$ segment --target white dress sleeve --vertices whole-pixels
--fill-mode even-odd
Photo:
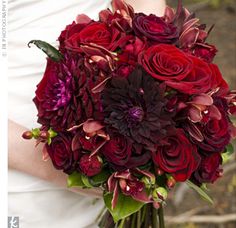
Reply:
[[[22,125],[30,129],[37,126],[37,112],[32,100],[36,86],[42,78],[46,63],[45,54],[34,47],[28,49],[27,44],[31,39],[38,39],[46,41],[56,46],[57,44],[56,40],[66,25],[71,23],[78,14],[84,13],[88,15],[92,18],[96,19],[99,11],[110,6],[110,0],[67,0],[63,1],[49,0],[8,0],[8,16],[9,20],[8,29],[8,61],[8,108],[9,118]],[[94,198],[82,196],[76,193],[72,193],[65,189],[56,187],[52,184],[39,179],[17,171],[9,170],[8,184],[9,190],[9,211],[8,209],[9,216],[19,216],[21,228],[64,228],[68,227],[72,228],[97,227],[93,223],[103,204],[101,200],[94,204]]]

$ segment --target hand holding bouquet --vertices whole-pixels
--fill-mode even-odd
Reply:
[[[162,207],[170,191],[177,182],[186,182],[207,200],[212,201],[201,187],[203,184],[215,182],[223,173],[222,164],[232,152],[230,141],[236,134],[236,130],[230,119],[230,115],[236,114],[236,92],[230,90],[219,69],[212,61],[217,51],[215,47],[206,41],[211,29],[207,31],[205,25],[199,23],[199,19],[182,6],[180,0],[177,10],[167,7],[163,17],[134,12],[133,8],[121,0],[112,0],[113,12],[108,9],[100,12],[98,22],[85,15],[78,15],[76,19],[60,33],[58,50],[42,40],[33,40],[28,44],[34,44],[47,54],[47,65],[43,78],[37,87],[34,102],[38,111],[38,122],[42,126],[24,133],[23,138],[35,138],[38,143],[44,143],[43,157],[44,161],[50,158],[55,168],[68,174],[68,186],[79,186],[85,188],[99,187],[104,191],[103,197],[108,212],[102,213],[100,227],[113,227],[115,223],[122,227],[157,227],[157,218],[156,214],[158,209],[160,226],[164,227]]]

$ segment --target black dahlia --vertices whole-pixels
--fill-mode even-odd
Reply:
[[[121,134],[132,139],[135,143],[143,145],[145,149],[153,151],[155,147],[167,133],[167,128],[171,127],[172,123],[171,114],[164,110],[167,100],[164,96],[164,86],[160,84],[139,66],[137,66],[135,70],[127,78],[121,77],[113,77],[106,86],[102,93],[101,97],[102,101],[104,116],[105,117],[104,122],[108,125],[107,129],[116,129]]]

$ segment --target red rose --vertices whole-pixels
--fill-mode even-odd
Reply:
[[[125,37],[125,34],[120,32],[120,31],[113,27],[109,27],[107,24],[99,22],[92,22],[86,26],[81,30],[69,37],[65,42],[67,48],[74,50],[78,50],[81,44],[90,44],[92,43],[103,47],[109,50],[114,51],[120,44],[120,42],[121,38]]]
[[[171,45],[163,44],[153,46],[148,49],[139,55],[139,63],[143,66],[145,70],[153,76],[153,77],[166,82],[168,86],[177,90],[183,93],[190,94],[194,94],[205,93],[218,88],[221,92],[227,90],[227,84],[222,77],[218,69],[215,64],[210,64],[198,58],[191,55],[186,54],[177,48]]]
[[[87,154],[86,154],[82,156],[79,162],[79,166],[81,171],[87,176],[89,177],[94,176],[100,173],[102,169],[102,162],[101,158],[95,155],[93,156],[91,156]]]
[[[190,178],[192,174],[198,167],[200,161],[200,157],[197,152],[197,148],[191,143],[185,135],[183,130],[178,129],[166,138],[166,145],[160,146],[157,147],[157,151],[153,155],[153,160],[157,167],[166,172],[172,175],[176,181],[184,181]]]
[[[221,176],[222,170],[220,167],[220,166],[222,162],[222,158],[220,154],[218,153],[214,153],[214,154],[202,158],[201,162],[198,168],[193,174],[193,181],[199,185],[200,185],[203,183],[213,183]]]
[[[204,44],[200,44],[202,43],[198,44],[194,47],[193,55],[194,54],[196,56],[201,58],[207,62],[210,63],[212,62],[216,54],[217,50],[215,46],[214,45]]]
[[[210,118],[204,123],[196,125],[202,134],[204,139],[203,141],[198,143],[199,147],[203,149],[204,151],[209,152],[222,152],[226,146],[227,145],[229,144],[230,140],[229,126],[229,122],[227,114],[223,109],[219,108],[218,108],[221,114],[221,118],[220,119],[214,118]]]
[[[148,16],[142,13],[139,13],[134,17],[133,22],[133,28],[135,32],[135,33],[138,37],[147,39],[152,42],[155,43],[174,43],[177,39],[179,34],[178,33],[177,28],[175,25],[168,23],[165,22],[163,18],[159,17],[156,16],[152,14]]]
[[[150,155],[151,156],[149,151],[143,149],[142,146],[132,144],[132,142],[128,140],[125,136],[118,134],[113,134],[112,136],[111,134],[111,139],[102,147],[101,152],[104,156],[110,163],[113,169],[120,171],[125,169],[128,168],[135,168],[142,165],[146,164],[150,159]]]
[[[193,69],[193,64],[192,60],[188,57],[189,56],[174,46],[166,44],[158,44],[160,45],[155,45],[140,53],[138,62],[139,62],[150,75],[157,79],[164,81],[173,81],[171,80],[179,81],[183,80]]]
[[[102,153],[108,161],[118,166],[125,166],[126,164],[129,160],[131,156],[132,150],[132,143],[126,139],[126,137],[116,134],[118,135],[113,135],[109,141],[104,145],[101,151],[102,151]]]
[[[65,47],[65,40],[66,40],[70,37],[76,33],[80,32],[82,29],[92,21],[88,16],[84,15],[78,15],[75,23],[74,20],[72,24],[66,26],[66,27],[61,33],[58,39],[60,43],[60,51],[63,51]]]
[[[49,155],[55,168],[61,170],[63,170],[65,173],[70,174],[76,169],[76,165],[78,161],[79,157],[79,150],[72,151],[71,147],[72,139],[67,135],[61,134],[52,139],[52,141],[50,145],[46,144],[46,148]]]

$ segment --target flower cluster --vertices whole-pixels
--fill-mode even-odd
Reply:
[[[60,169],[70,175],[81,174],[83,183],[88,187],[87,181],[92,186],[102,186],[106,192],[112,193],[112,209],[116,206],[119,194],[131,197],[135,200],[147,203],[159,203],[164,200],[157,191],[173,187],[175,182],[183,182],[189,180],[199,186],[205,183],[212,183],[222,175],[222,154],[226,153],[226,148],[235,134],[235,127],[228,116],[235,113],[235,91],[230,92],[228,84],[223,78],[217,65],[212,62],[217,51],[215,47],[206,41],[210,31],[206,31],[206,26],[199,23],[199,19],[179,4],[176,11],[167,6],[164,17],[159,17],[153,14],[135,13],[132,7],[121,0],[112,0],[113,12],[108,9],[100,12],[98,22],[85,15],[79,15],[74,22],[66,27],[59,36],[59,51],[63,58],[56,62],[48,57],[46,70],[42,80],[38,85],[34,101],[38,110],[38,122],[42,125],[42,129],[52,129],[57,133],[44,148],[56,169]],[[96,183],[95,177],[100,177],[100,183]]]

